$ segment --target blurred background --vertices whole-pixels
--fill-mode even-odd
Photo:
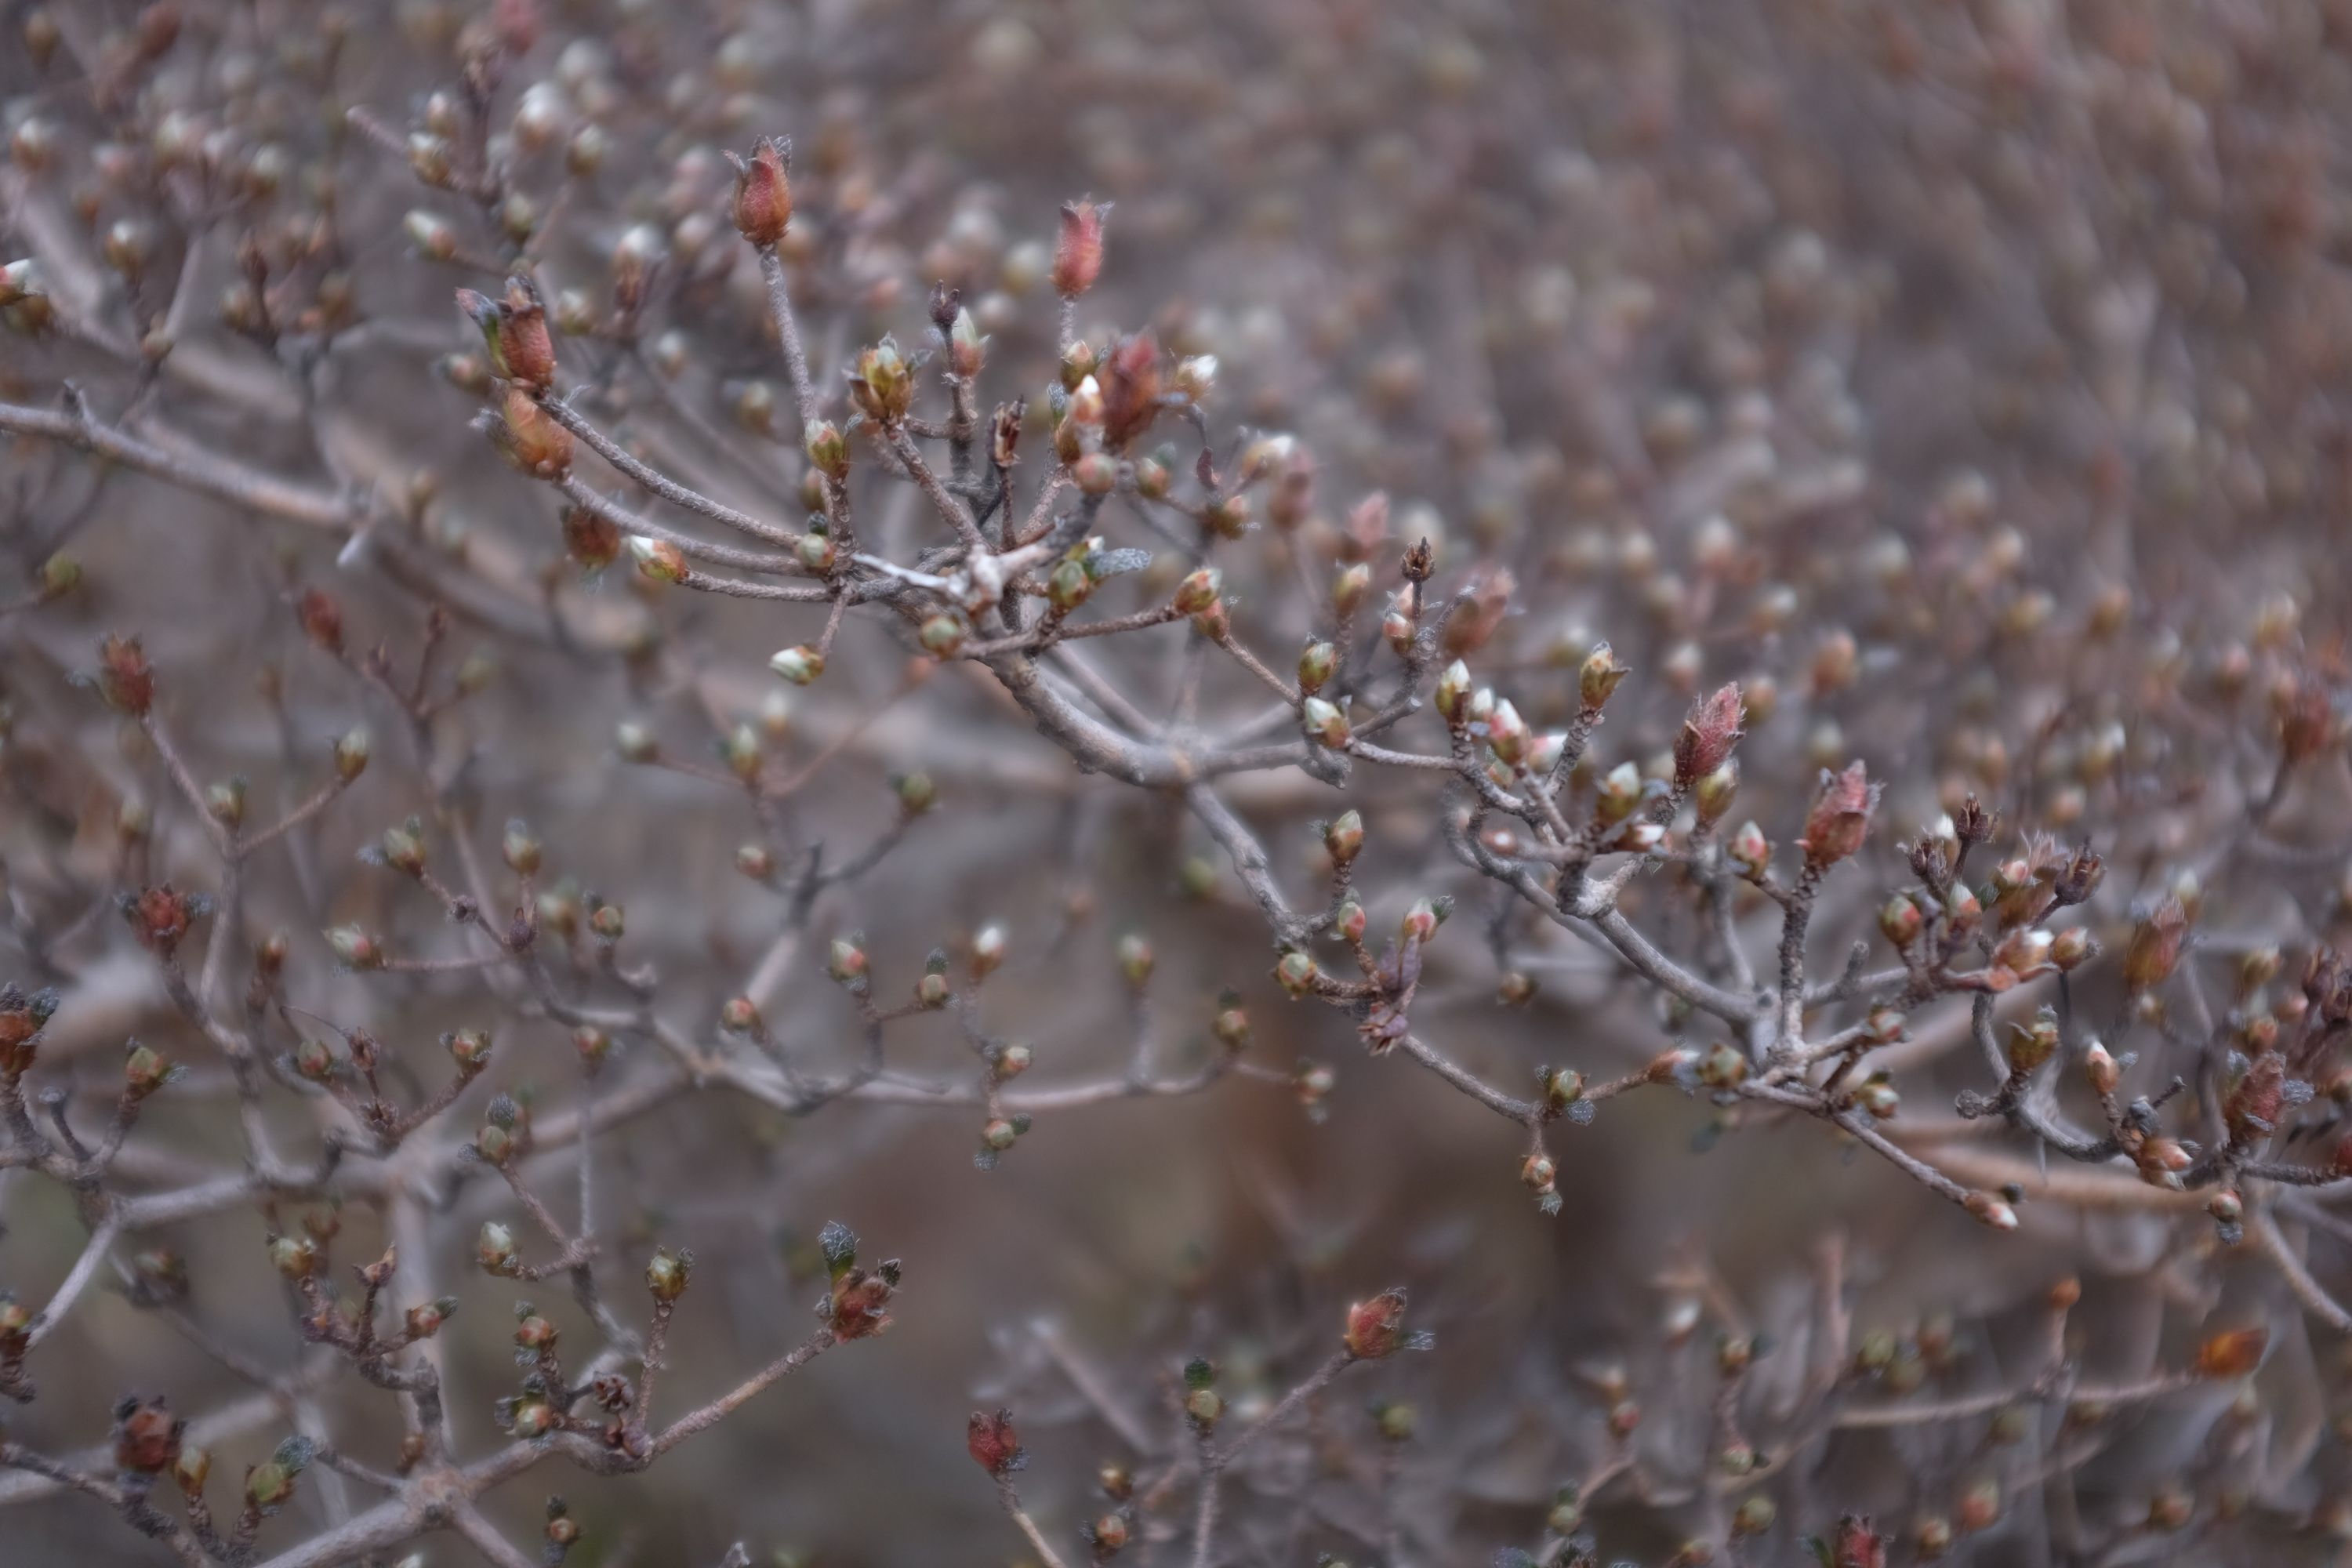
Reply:
[[[1938,0],[1197,1],[1187,5],[548,0],[542,35],[500,89],[536,195],[551,295],[603,298],[617,245],[649,226],[670,258],[643,342],[611,351],[619,394],[726,498],[789,518],[799,454],[719,150],[790,134],[800,204],[794,280],[821,375],[864,342],[919,340],[935,281],[954,283],[992,339],[982,398],[1038,395],[1054,373],[1054,307],[1044,278],[1058,204],[1114,202],[1103,283],[1080,307],[1080,331],[1153,328],[1170,349],[1218,359],[1221,449],[1238,431],[1294,432],[1315,455],[1315,515],[1298,531],[1259,530],[1225,570],[1237,621],[1295,638],[1294,560],[1325,571],[1358,501],[1385,491],[1392,542],[1430,537],[1456,582],[1512,574],[1510,609],[1479,663],[1539,724],[1572,703],[1572,668],[1606,637],[1636,671],[1600,744],[1645,763],[1671,736],[1690,693],[1730,679],[1767,683],[1740,812],[1792,838],[1815,768],[1856,754],[1890,783],[1868,881],[1824,915],[1826,952],[1865,934],[1895,839],[1980,790],[2021,825],[2108,853],[2118,896],[2099,913],[2113,950],[2130,904],[2185,865],[2225,886],[2213,828],[2270,781],[2225,678],[2284,625],[2340,681],[2352,5]],[[1648,1502],[1595,1510],[1604,1558],[1659,1562],[1719,1519],[1703,1485],[1712,1331],[1736,1317],[1801,1371],[1832,1244],[1857,1334],[1958,1322],[1958,1391],[2031,1368],[2037,1303],[2053,1280],[2079,1274],[2088,1377],[2124,1382],[2176,1364],[2201,1322],[2272,1310],[2276,1280],[2214,1252],[2208,1226],[2037,1208],[2001,1239],[1813,1125],[1731,1126],[1704,1098],[1649,1092],[1552,1139],[1564,1211],[1538,1212],[1509,1126],[1402,1060],[1368,1060],[1348,1020],[1285,1001],[1254,907],[1213,845],[1166,801],[1081,776],[979,677],[953,668],[916,682],[890,638],[853,621],[824,681],[765,709],[773,648],[814,635],[818,613],[584,586],[561,563],[555,502],[499,467],[439,358],[475,346],[403,218],[432,202],[377,148],[322,127],[361,103],[402,127],[452,64],[467,7],[188,3],[178,44],[134,86],[110,92],[109,42],[138,15],[118,0],[51,9],[66,45],[0,51],[4,113],[51,127],[0,190],[16,249],[91,258],[174,107],[291,160],[267,212],[289,225],[331,208],[341,286],[360,324],[325,346],[266,353],[211,324],[234,225],[155,225],[147,275],[182,277],[195,306],[158,397],[178,426],[241,459],[403,500],[415,549],[451,568],[559,590],[574,625],[627,658],[460,618],[450,662],[496,660],[479,697],[452,711],[443,761],[491,826],[528,816],[562,876],[626,905],[631,952],[707,1019],[767,944],[780,902],[732,868],[756,826],[740,794],[615,754],[614,728],[641,723],[679,756],[746,717],[797,767],[837,746],[798,829],[838,856],[895,813],[888,775],[918,767],[941,805],[869,879],[826,900],[819,934],[865,932],[880,994],[991,920],[1011,939],[984,1005],[991,1031],[1034,1043],[1037,1082],[1120,1071],[1139,1017],[1113,962],[1139,932],[1157,953],[1148,1005],[1170,1069],[1205,1059],[1215,1005],[1241,993],[1266,1079],[1046,1116],[993,1171],[976,1170],[967,1110],[843,1105],[793,1121],[722,1093],[645,1115],[607,1146],[607,1190],[626,1237],[612,1279],[657,1240],[702,1258],[669,1390],[706,1397],[805,1332],[827,1218],[907,1262],[896,1328],[782,1385],[649,1475],[563,1486],[586,1532],[572,1562],[708,1565],[736,1541],[821,1564],[1018,1560],[1024,1549],[961,1447],[965,1415],[1013,1405],[1034,1454],[1024,1495],[1055,1541],[1100,1508],[1097,1465],[1177,1430],[1165,1389],[1184,1357],[1278,1394],[1325,1352],[1346,1303],[1398,1282],[1438,1337],[1341,1386],[1334,1426],[1405,1399],[1417,1427],[1386,1487],[1343,1489],[1281,1530],[1239,1534],[1249,1562],[1377,1556],[1384,1489],[1408,1519],[1412,1561],[1483,1563],[1606,1452],[1603,1393],[1621,1374],[1643,1405]],[[0,542],[26,574],[69,536],[87,586],[0,625],[0,836],[19,935],[0,934],[0,973],[47,984],[22,924],[103,876],[122,803],[155,808],[154,857],[205,886],[202,837],[71,678],[99,634],[142,633],[163,704],[206,777],[238,773],[257,802],[305,788],[304,759],[362,715],[340,669],[311,657],[284,600],[300,584],[342,597],[356,645],[419,646],[417,599],[363,547],[236,511],[30,442],[0,454],[15,498]],[[1414,1022],[1506,1086],[1545,1063],[1627,1072],[1696,1030],[1627,985],[1602,952],[1490,913],[1465,892]],[[433,1080],[438,1031],[480,1022],[486,998],[332,972],[320,925],[352,921],[428,947],[442,929],[428,900],[352,857],[423,798],[404,769],[372,773],[319,828],[295,873],[250,895],[248,925],[295,932],[301,1006],[343,1026],[365,1023]],[[7,1431],[52,1452],[101,1441],[112,1402],[148,1391],[199,1413],[243,1391],[116,1293],[89,1300],[39,1358],[39,1399]],[[1874,1510],[1890,1527],[1948,1495],[1983,1461],[1976,1433],[1872,1433],[1790,1477],[1759,1563],[1797,1562],[1801,1531]],[[199,1060],[149,964],[110,918],[77,939],[44,1070],[110,1084],[120,1042],[137,1034]],[[2231,1450],[2245,1487],[2283,1518],[2310,1515],[2344,1479],[2324,1431],[2334,1370],[2284,1309],[2259,1441]],[[512,1376],[504,1286],[466,1268],[495,1182],[458,1184],[436,1276],[465,1303],[447,1338],[458,1432],[481,1447]],[[299,1348],[260,1262],[262,1219],[237,1210],[179,1228],[197,1312],[224,1342],[290,1366]],[[1362,777],[1373,921],[1461,880],[1438,837],[1433,791],[1409,776]],[[2112,1525],[2208,1442],[2224,1394],[2122,1433],[2083,1471],[2069,1507]],[[2229,884],[2210,921],[2250,939],[2311,942],[2341,924],[2340,856],[2291,857]],[[67,1194],[0,1172],[0,1282],[45,1299],[84,1234]],[[1226,793],[1276,850],[1276,874],[1310,897],[1329,792],[1296,773],[1241,778]],[[0,1563],[146,1561],[103,1510],[52,1497],[0,1519]],[[70,341],[0,340],[0,394],[41,403],[68,376],[121,409],[131,385]],[[849,1062],[855,1017],[810,950],[769,1011],[816,1058]],[[568,1032],[551,1023],[502,1030],[492,1089],[531,1086],[562,1105],[577,1078]],[[236,1158],[222,1100],[158,1100],[138,1136],[212,1167]],[[1906,1114],[1941,1117],[1979,1068],[1942,1058],[1958,1035],[1913,1053]],[[2053,1552],[2040,1492],[1957,1561],[2070,1561]],[[384,1459],[384,1395],[343,1378],[310,1415]],[[2290,800],[2279,835],[2306,845],[2341,830],[2340,764]],[[894,1063],[961,1070],[943,1020],[892,1036]],[[1106,667],[1164,693],[1171,644],[1109,650]],[[1334,1068],[1312,1116],[1286,1081],[1300,1057]],[[543,1471],[501,1496],[518,1532],[537,1515]],[[563,173],[583,124],[602,128],[593,173]],[[349,1215],[339,1256],[373,1256],[372,1215]],[[539,1302],[585,1346],[593,1335],[560,1290]],[[1523,1009],[1495,988],[1507,967],[1541,988]],[[306,1488],[296,1516],[337,1507],[337,1481]],[[900,542],[917,520],[882,504],[875,532]],[[248,1461],[283,1427],[218,1446]]]

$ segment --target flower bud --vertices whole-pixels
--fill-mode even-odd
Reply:
[[[646,1268],[646,1283],[656,1302],[665,1306],[675,1303],[684,1292],[689,1281],[693,1256],[689,1253],[673,1254],[666,1249],[657,1249]]]
[[[354,924],[330,929],[325,934],[328,942],[341,963],[354,970],[372,970],[382,966],[383,957],[380,946],[365,931]]]
[[[1369,590],[1370,576],[1370,565],[1360,562],[1345,569],[1335,578],[1332,592],[1333,607],[1342,620],[1352,616]]]
[[[419,209],[407,212],[403,222],[404,234],[414,249],[427,259],[447,261],[455,256],[457,248],[457,237],[454,228],[436,215]]]
[[[1725,763],[1740,737],[1743,713],[1740,690],[1737,683],[1725,685],[1710,696],[1693,704],[1674,744],[1674,782],[1677,791],[1689,791],[1702,778]]]
[[[1457,658],[1448,665],[1441,675],[1435,689],[1434,700],[1442,718],[1451,726],[1458,726],[1465,721],[1472,686],[1470,675],[1465,663]]]
[[[2194,1364],[2197,1376],[2211,1380],[2231,1379],[2249,1375],[2260,1364],[2268,1343],[2269,1331],[2261,1326],[2223,1331],[2209,1337],[2200,1344]]]
[[[971,965],[975,977],[983,977],[1001,965],[1004,959],[1007,944],[1006,933],[1000,925],[992,924],[982,928],[973,938],[971,957]]]
[[[2030,1026],[2011,1026],[2008,1058],[2012,1072],[2028,1076],[2054,1057],[2061,1042],[2060,1030],[2055,1014],[2045,1008],[2035,1018]]]
[[[1348,718],[1334,704],[1317,697],[1308,697],[1302,702],[1302,719],[1306,731],[1322,745],[1334,750],[1344,749],[1352,736]]]
[[[288,1280],[299,1280],[310,1278],[318,1268],[319,1259],[316,1245],[308,1238],[301,1237],[280,1236],[272,1238],[268,1245],[271,1266]]]
[[[44,601],[53,600],[68,593],[81,582],[82,567],[76,558],[61,551],[48,555],[42,563],[37,574],[36,591]]]
[[[133,1040],[127,1044],[124,1068],[124,1093],[131,1100],[143,1100],[171,1079],[177,1071],[169,1060],[151,1047]]]
[[[540,479],[560,479],[571,468],[574,437],[536,402],[525,387],[509,384],[503,397],[499,421],[492,427],[500,449],[513,466],[524,473]]]
[[[1275,976],[1285,991],[1294,999],[1306,995],[1312,990],[1318,974],[1318,965],[1311,955],[1293,948],[1284,953],[1276,967]]]
[[[848,444],[842,431],[831,421],[824,421],[809,428],[804,436],[804,450],[812,467],[836,483],[845,480],[849,470],[850,458]]]
[[[803,644],[783,649],[772,656],[768,665],[774,673],[793,685],[807,686],[821,677],[826,665],[824,655],[813,647]]]
[[[1584,710],[1597,712],[1603,708],[1629,671],[1629,668],[1618,662],[1609,643],[1603,642],[1595,646],[1580,666],[1579,675],[1580,703]]]
[[[1047,599],[1054,609],[1066,614],[1085,603],[1092,592],[1094,582],[1082,561],[1065,559],[1055,564],[1047,580]]]
[[[1879,928],[1887,940],[1898,948],[1905,948],[1918,938],[1924,927],[1925,918],[1916,902],[1906,894],[1896,893],[1882,907],[1878,916]]]
[[[1759,877],[1771,868],[1771,842],[1754,823],[1741,823],[1724,850],[1745,877]]]
[[[1700,1058],[1698,1073],[1699,1080],[1707,1087],[1718,1090],[1731,1090],[1743,1082],[1748,1074],[1749,1063],[1746,1054],[1727,1042],[1717,1045]]]
[[[887,335],[878,343],[862,350],[848,378],[853,400],[863,414],[885,426],[893,428],[903,421],[910,406],[913,389],[912,367],[898,351],[894,339]]]
[[[1378,1360],[1392,1354],[1407,1343],[1402,1325],[1406,1303],[1405,1292],[1400,1289],[1393,1289],[1350,1307],[1346,1317],[1342,1339],[1346,1350],[1358,1360]]]
[[[1179,584],[1173,601],[1175,609],[1184,615],[1194,615],[1205,610],[1219,598],[1223,574],[1214,567],[1203,567],[1187,575]]]
[[[1318,640],[1310,643],[1301,651],[1297,665],[1298,680],[1303,695],[1315,695],[1327,684],[1337,671],[1337,650],[1330,642]]]
[[[306,1037],[298,1044],[291,1056],[296,1073],[310,1082],[323,1083],[331,1079],[336,1069],[336,1064],[331,1050],[324,1042],[314,1037]]]
[[[2054,940],[2049,932],[2036,929],[2022,929],[2010,932],[1998,943],[1990,958],[1990,965],[2022,979],[2039,973],[2047,962]]]
[[[2095,1092],[2104,1098],[2115,1094],[2119,1085],[2121,1067],[2102,1043],[2093,1040],[2084,1055],[2084,1068],[2086,1078]]]
[[[950,366],[952,374],[968,381],[976,378],[982,369],[987,339],[982,335],[970,310],[958,308],[947,333]]]
[[[517,1249],[512,1233],[505,1226],[493,1221],[485,1223],[478,1233],[476,1254],[477,1259],[485,1271],[496,1275],[511,1274],[516,1264]]]
[[[1365,932],[1367,919],[1363,907],[1351,894],[1341,905],[1336,913],[1333,929],[1335,933],[1350,943],[1360,943]]]
[[[2136,928],[2123,960],[2123,975],[2127,986],[2134,992],[2149,991],[2168,979],[2177,966],[2189,918],[2180,898],[2168,895]]]
[[[1805,850],[1808,866],[1819,871],[1853,855],[1864,843],[1877,792],[1868,780],[1864,764],[1857,760],[1841,773],[1826,776],[1807,818],[1805,837],[1800,843]]]
[[[1540,1197],[1549,1198],[1556,1194],[1556,1165],[1549,1156],[1538,1153],[1528,1155],[1523,1160],[1520,1170],[1520,1182]]]
[[[544,1437],[556,1429],[562,1418],[546,1399],[532,1397],[520,1400],[513,1406],[509,1428],[517,1438],[528,1441]]]
[[[459,1071],[469,1074],[480,1072],[489,1065],[493,1041],[488,1031],[470,1027],[454,1031],[443,1037],[442,1043]]]
[[[100,643],[97,685],[103,699],[118,711],[135,716],[146,714],[152,705],[154,692],[153,674],[139,638],[108,636]]]
[[[1619,763],[1603,776],[1596,788],[1595,817],[1602,826],[1614,826],[1632,816],[1643,796],[1643,787],[1639,771],[1632,762]]]
[[[1583,1099],[1585,1084],[1584,1075],[1573,1069],[1548,1068],[1539,1070],[1538,1082],[1546,1108],[1557,1113]]]
[[[1530,742],[1530,731],[1509,700],[1497,701],[1487,721],[1487,742],[1495,755],[1507,765],[1515,767],[1525,761]]]
[[[658,746],[651,731],[643,725],[634,721],[625,721],[615,727],[615,750],[624,760],[633,763],[644,764],[652,763],[658,756]]]
[[[535,875],[541,866],[542,850],[541,843],[520,819],[509,823],[501,840],[502,858],[509,868],[519,875],[527,877]]]
[[[918,631],[919,641],[927,653],[939,659],[950,659],[961,650],[966,636],[966,628],[961,619],[957,616],[943,612],[926,617]]]
[[[1323,835],[1324,846],[1335,865],[1344,866],[1352,862],[1360,851],[1364,839],[1364,828],[1360,812],[1351,809],[1325,826]]]
[[[0,307],[15,306],[45,294],[38,263],[28,258],[0,265]]]
[[[1066,300],[1085,294],[1096,282],[1102,265],[1104,243],[1104,221],[1111,208],[1109,203],[1097,205],[1087,199],[1063,205],[1050,278],[1056,293]]]
[[[1701,824],[1711,826],[1726,815],[1737,795],[1739,774],[1737,758],[1727,760],[1722,765],[1699,779],[1694,790],[1694,802],[1697,818]]]
[[[999,1409],[992,1414],[974,1412],[968,1420],[967,1448],[974,1462],[991,1475],[1001,1478],[1021,1468],[1025,1458],[1009,1410]]]
[[[793,206],[788,176],[790,145],[764,136],[756,141],[749,161],[731,153],[727,155],[737,174],[730,216],[742,237],[757,248],[769,249],[782,242]]]
[[[2010,1204],[1990,1194],[1979,1191],[1971,1191],[1964,1197],[1964,1206],[1969,1214],[1990,1227],[2000,1231],[2012,1231],[2018,1227],[2018,1216]]]

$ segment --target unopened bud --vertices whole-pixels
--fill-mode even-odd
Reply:
[[[1283,954],[1275,970],[1276,978],[1285,991],[1295,999],[1307,994],[1312,989],[1318,973],[1318,966],[1313,957],[1294,948]]]
[[[1332,591],[1333,607],[1343,620],[1351,616],[1360,604],[1369,589],[1370,577],[1370,566],[1366,563],[1358,563],[1343,570],[1335,579]]]
[[[2094,1040],[2084,1054],[2084,1068],[2086,1078],[2095,1092],[2104,1098],[2116,1094],[2120,1079],[2120,1068],[2116,1058],[2102,1044]]]
[[[2007,1202],[1990,1194],[1979,1191],[1971,1191],[1965,1195],[1964,1206],[1969,1214],[1990,1227],[2000,1231],[2011,1231],[2018,1228],[2018,1217],[2012,1206]]]
[[[656,1302],[665,1305],[673,1303],[683,1294],[688,1284],[692,1261],[691,1254],[673,1254],[666,1249],[658,1249],[646,1268],[646,1283]]]
[[[476,1252],[477,1260],[486,1271],[495,1275],[510,1274],[515,1265],[517,1250],[513,1235],[505,1226],[493,1221],[485,1223],[478,1233]]]
[[[1579,691],[1580,705],[1587,710],[1597,711],[1603,708],[1630,669],[1617,661],[1610,644],[1603,642],[1597,645],[1583,661],[1579,673]]]
[[[1450,726],[1458,726],[1465,721],[1472,688],[1471,677],[1465,663],[1456,658],[1442,672],[1436,687],[1434,700],[1441,716]]]
[[[1203,567],[1189,574],[1180,583],[1174,596],[1174,606],[1180,613],[1190,616],[1205,610],[1219,598],[1223,574],[1214,567]]]
[[[1307,697],[1302,704],[1302,719],[1307,732],[1323,745],[1333,750],[1344,749],[1350,740],[1351,731],[1346,716],[1332,703],[1317,697]]]
[[[825,661],[823,654],[809,645],[798,645],[779,651],[771,658],[769,665],[773,672],[793,685],[808,686],[824,674]]]

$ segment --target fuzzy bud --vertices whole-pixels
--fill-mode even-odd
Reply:
[[[968,1420],[967,1448],[974,1462],[992,1477],[1003,1477],[1021,1468],[1025,1458],[1010,1410],[999,1409],[992,1413],[974,1412]]]
[[[1727,684],[1692,705],[1674,745],[1674,779],[1676,791],[1689,791],[1703,778],[1725,763],[1742,734],[1740,726],[1744,712],[1738,685]]]
[[[2178,963],[2189,918],[2179,898],[2168,895],[2136,927],[2123,961],[2123,975],[2127,986],[2136,993],[2151,990],[2169,977]]]
[[[793,207],[789,178],[790,143],[763,136],[755,142],[749,161],[730,153],[728,156],[737,174],[730,215],[740,235],[754,247],[766,250],[782,242]]]
[[[1864,844],[1877,792],[1868,779],[1864,764],[1857,760],[1841,773],[1826,775],[1807,818],[1804,839],[1801,840],[1809,866],[1818,871],[1853,856]]]
[[[1100,273],[1104,248],[1104,222],[1110,210],[1110,204],[1097,205],[1087,199],[1062,206],[1051,276],[1055,292],[1064,299],[1076,299],[1091,289]]]
[[[1392,1289],[1367,1300],[1351,1306],[1347,1313],[1342,1339],[1345,1349],[1359,1360],[1385,1359],[1408,1342],[1402,1326],[1407,1297],[1402,1289]]]

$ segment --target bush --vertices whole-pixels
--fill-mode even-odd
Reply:
[[[1292,4],[1143,11],[419,1],[309,12],[160,0],[114,31],[96,8],[21,8],[0,187],[5,454],[0,1064],[0,1495],[48,1552],[190,1563],[737,1562],[969,1554],[972,1535],[1041,1562],[1972,1563],[2326,1560],[2352,1528],[2340,1444],[2347,1025],[2342,515],[2341,6],[2012,7],[1469,5],[1441,18]]]

